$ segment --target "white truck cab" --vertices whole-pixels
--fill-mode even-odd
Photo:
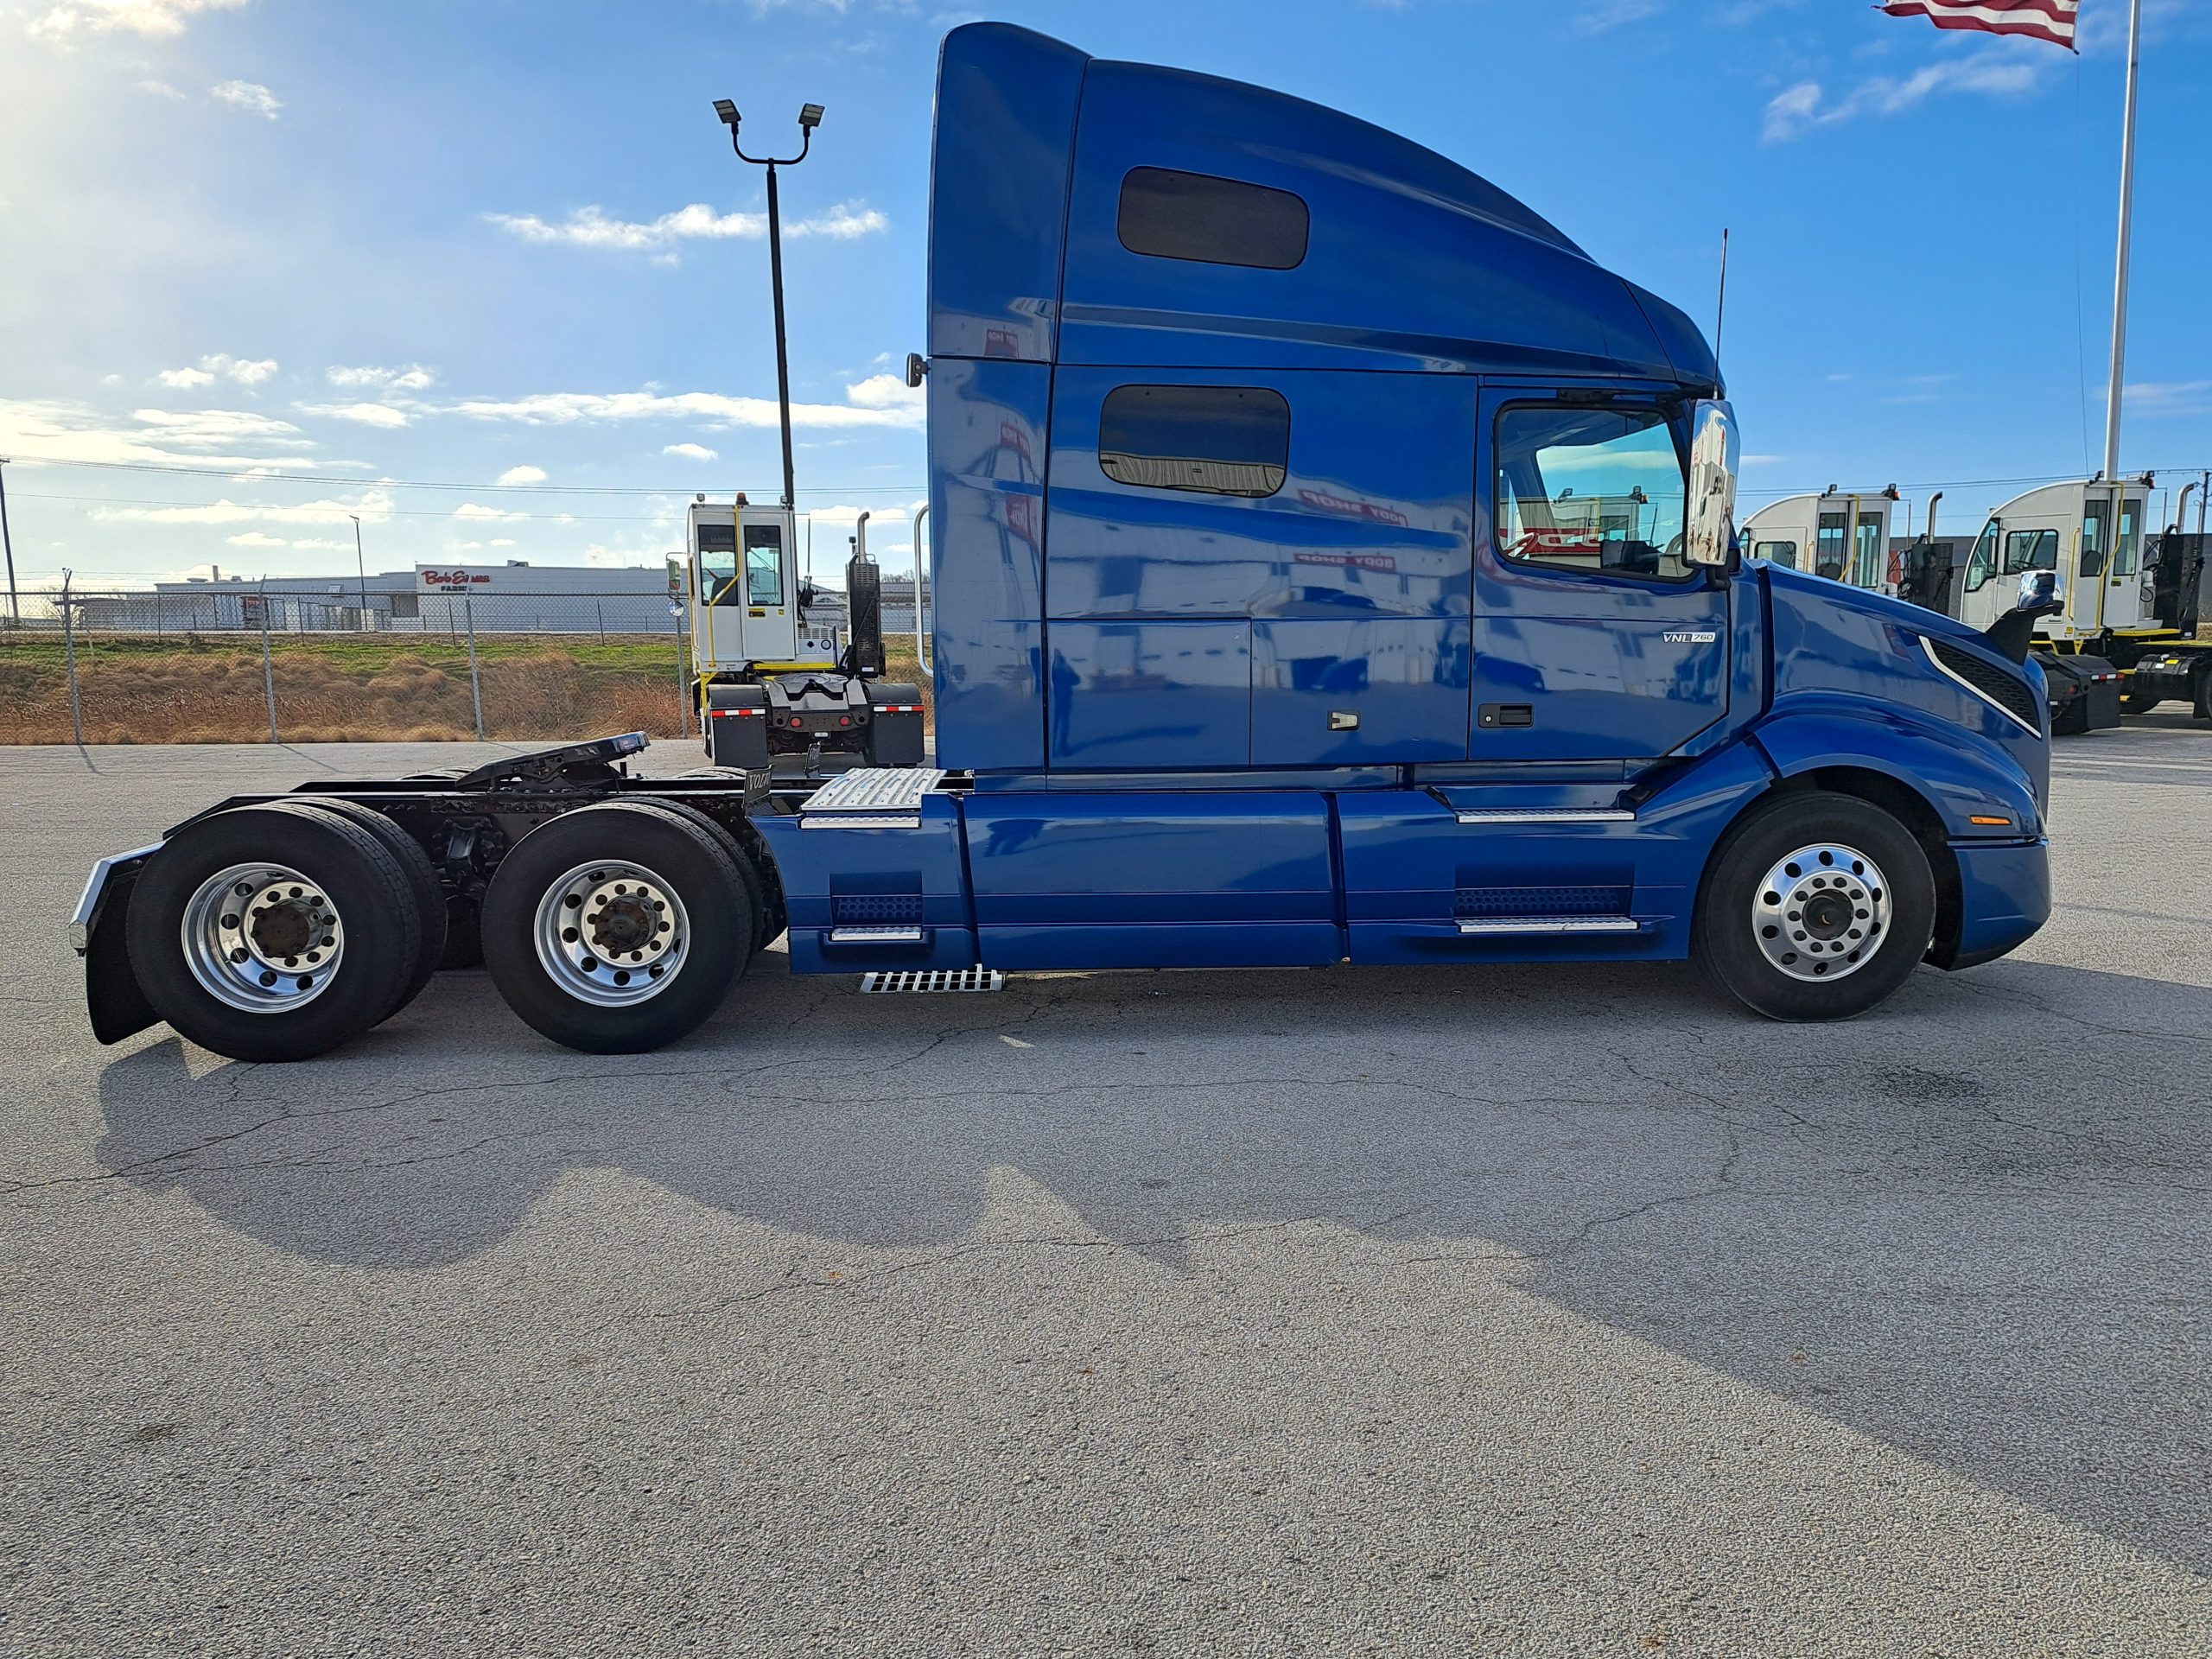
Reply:
[[[2148,508],[2148,483],[2137,478],[2112,484],[2092,479],[2047,486],[2027,492],[1993,511],[1976,540],[1963,572],[1958,615],[1972,626],[1985,627],[2010,606],[2021,574],[2035,570],[2056,571],[2064,609],[2038,624],[2039,638],[2080,642],[2146,626],[2149,614],[2142,564],[2144,527]]]
[[[1747,519],[1740,534],[1745,549],[1753,556],[1872,590],[1894,594],[1898,576],[1892,560],[1891,514],[1898,500],[1894,486],[1881,492],[1841,492],[1832,486],[1826,493],[1788,497],[1764,507]]]
[[[803,575],[798,562],[796,513],[787,508],[752,505],[741,496],[728,505],[696,502],[689,508],[685,588],[696,672],[703,682],[721,675],[834,670],[842,647],[835,628],[811,624],[804,609]]]

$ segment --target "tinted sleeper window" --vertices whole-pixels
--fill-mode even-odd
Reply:
[[[1306,201],[1292,193],[1228,179],[1161,168],[1139,168],[1124,176],[1118,210],[1118,233],[1122,245],[1133,252],[1162,257],[1273,270],[1290,270],[1304,261],[1311,219]]]
[[[1116,388],[1104,400],[1101,418],[1100,465],[1109,478],[1126,485],[1249,497],[1267,497],[1281,488],[1287,475],[1289,433],[1289,406],[1280,394],[1264,388],[1140,385]]]

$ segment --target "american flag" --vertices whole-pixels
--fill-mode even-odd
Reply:
[[[1923,16],[1940,28],[1971,29],[1998,34],[2023,35],[2073,49],[2080,0],[1888,0],[1878,8],[1894,16]]]

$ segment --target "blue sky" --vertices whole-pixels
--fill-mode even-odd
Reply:
[[[801,500],[833,527],[863,506],[903,523],[925,474],[919,407],[890,372],[921,343],[930,107],[937,40],[968,14],[874,0],[0,0],[0,438],[19,570],[145,579],[217,565],[243,574],[351,570],[356,513],[375,569],[450,560],[652,563],[677,543],[690,492],[775,493],[778,474],[760,175],[732,159],[709,103],[731,96],[761,143],[785,138],[802,100],[829,106],[814,155],[784,187]],[[1281,87],[1398,128],[1518,194],[1608,264],[1712,321],[1720,229],[1733,233],[1723,362],[1745,430],[1751,504],[1791,488],[1947,486],[1946,525],[1965,528],[2024,480],[2092,470],[2101,462],[2116,200],[2125,0],[2083,0],[2084,52],[1940,30],[1847,0],[1230,0],[1007,3],[992,10],[1103,55],[1160,60]],[[2125,467],[2212,466],[2212,229],[2201,172],[2212,118],[2212,0],[2148,0]],[[873,537],[887,566],[906,562],[903,529]]]

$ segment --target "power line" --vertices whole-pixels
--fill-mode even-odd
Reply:
[[[535,483],[467,482],[354,478],[300,473],[278,473],[256,468],[226,468],[173,464],[92,461],[16,454],[10,458],[16,462],[90,469],[213,478],[262,484],[283,483],[334,487],[519,493],[691,497],[701,493],[696,482],[678,486],[591,486]],[[814,487],[798,490],[801,495],[915,494],[924,486],[911,484]]]

